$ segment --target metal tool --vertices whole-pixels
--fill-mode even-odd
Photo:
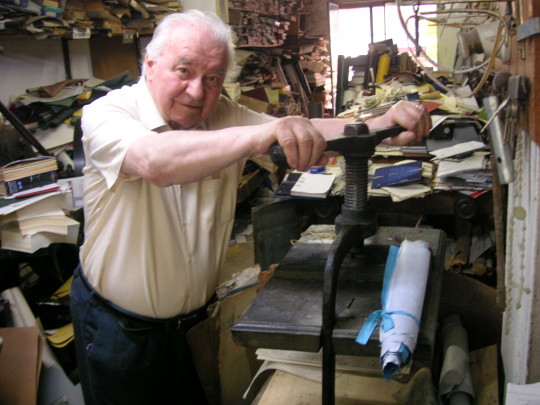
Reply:
[[[506,124],[509,128],[505,128],[505,140],[510,146],[513,159],[515,154],[517,139],[520,132],[520,127],[519,123],[520,113],[524,108],[530,92],[530,84],[528,78],[522,75],[514,75],[509,78],[508,83],[508,94],[509,104],[506,108]]]
[[[367,204],[368,200],[368,160],[373,155],[375,148],[383,139],[395,136],[404,131],[399,125],[370,131],[368,126],[364,123],[353,123],[345,126],[343,134],[328,140],[326,150],[340,153],[345,158],[345,197],[341,213],[335,220],[336,232],[336,237],[329,250],[324,272],[322,328],[323,361],[322,400],[323,405],[333,405],[335,401],[335,353],[333,341],[333,332],[336,321],[336,296],[340,267],[347,254],[352,251],[362,251],[364,244],[364,239],[374,235],[377,231],[377,221],[375,213],[370,210]],[[288,167],[283,149],[276,143],[269,152],[274,162],[281,167]]]
[[[490,141],[493,147],[493,151],[496,157],[497,171],[499,180],[501,184],[508,184],[512,182],[514,177],[514,171],[512,159],[512,154],[509,145],[504,142],[504,129],[499,112],[501,111],[499,104],[499,100],[496,95],[492,95],[483,99],[483,105],[489,117],[489,125]]]
[[[524,107],[528,98],[530,90],[530,84],[529,80],[526,76],[518,75],[511,75],[507,73],[500,72],[495,75],[494,80],[494,89],[497,94],[491,95],[483,99],[483,105],[488,115],[489,119],[484,129],[489,128],[491,141],[496,158],[499,179],[501,184],[508,184],[512,182],[514,175],[513,160],[515,153],[517,139],[520,132],[519,120],[520,112]],[[502,114],[505,120],[500,119]],[[502,102],[498,101],[503,98]]]
[[[517,38],[520,42],[530,37],[540,34],[540,17],[534,17],[522,23],[517,27]]]

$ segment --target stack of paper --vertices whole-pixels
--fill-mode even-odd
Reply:
[[[433,177],[433,164],[429,162],[425,162],[413,160],[404,160],[394,164],[371,164],[369,170],[368,174],[370,182],[368,186],[368,194],[371,196],[390,196],[394,202],[402,201],[411,198],[416,198],[423,197],[431,192],[431,181]]]
[[[434,189],[439,190],[465,190],[473,191],[491,189],[492,185],[492,173],[489,166],[489,159],[485,156],[482,155],[454,161],[448,160],[443,160],[439,162],[436,175],[434,182]]]
[[[59,194],[52,193],[39,198],[28,200],[26,204],[13,204],[13,210],[9,211],[11,205],[3,209],[4,214],[0,216],[0,237],[2,249],[6,249],[32,253],[41,248],[46,247],[53,243],[66,243],[77,244],[80,223],[67,216],[61,208],[63,197]]]

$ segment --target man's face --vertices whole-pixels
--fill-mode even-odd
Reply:
[[[210,115],[216,104],[220,94],[224,80],[228,63],[226,47],[211,38],[210,33],[195,27],[182,27],[175,30],[160,58],[156,62],[145,58],[146,68],[146,80],[150,91],[161,113],[173,129],[188,129],[200,123]]]

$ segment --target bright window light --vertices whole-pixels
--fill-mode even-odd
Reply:
[[[389,5],[372,7],[373,17],[373,39],[371,38],[370,15],[370,7],[340,9],[331,13],[331,49],[333,61],[337,61],[338,54],[353,57],[368,54],[370,42],[378,42],[390,39],[397,45],[400,53],[407,52],[415,52],[413,43],[409,41],[400,22],[396,4],[387,4]],[[429,57],[435,61],[437,60],[437,27],[424,19],[419,19],[419,32],[420,44]],[[401,12],[405,21],[414,14],[414,6],[401,6]],[[418,12],[428,12],[436,10],[436,5],[421,5]],[[408,22],[408,31],[415,38],[415,21],[411,18]]]

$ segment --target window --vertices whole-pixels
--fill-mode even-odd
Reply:
[[[350,56],[354,57],[368,53],[370,43],[391,39],[398,46],[399,52],[414,52],[414,45],[408,38],[404,31],[399,18],[397,6],[393,4],[381,6],[355,8],[335,9],[330,12],[331,38],[331,49],[333,68],[335,73],[338,55]],[[419,19],[419,32],[420,44],[431,59],[437,61],[437,27],[424,19]],[[415,34],[415,19],[409,17],[414,16],[414,6],[401,6],[401,11],[404,21],[408,23],[408,31],[414,38]],[[423,5],[418,9],[419,13],[432,11],[436,10],[436,5]]]

